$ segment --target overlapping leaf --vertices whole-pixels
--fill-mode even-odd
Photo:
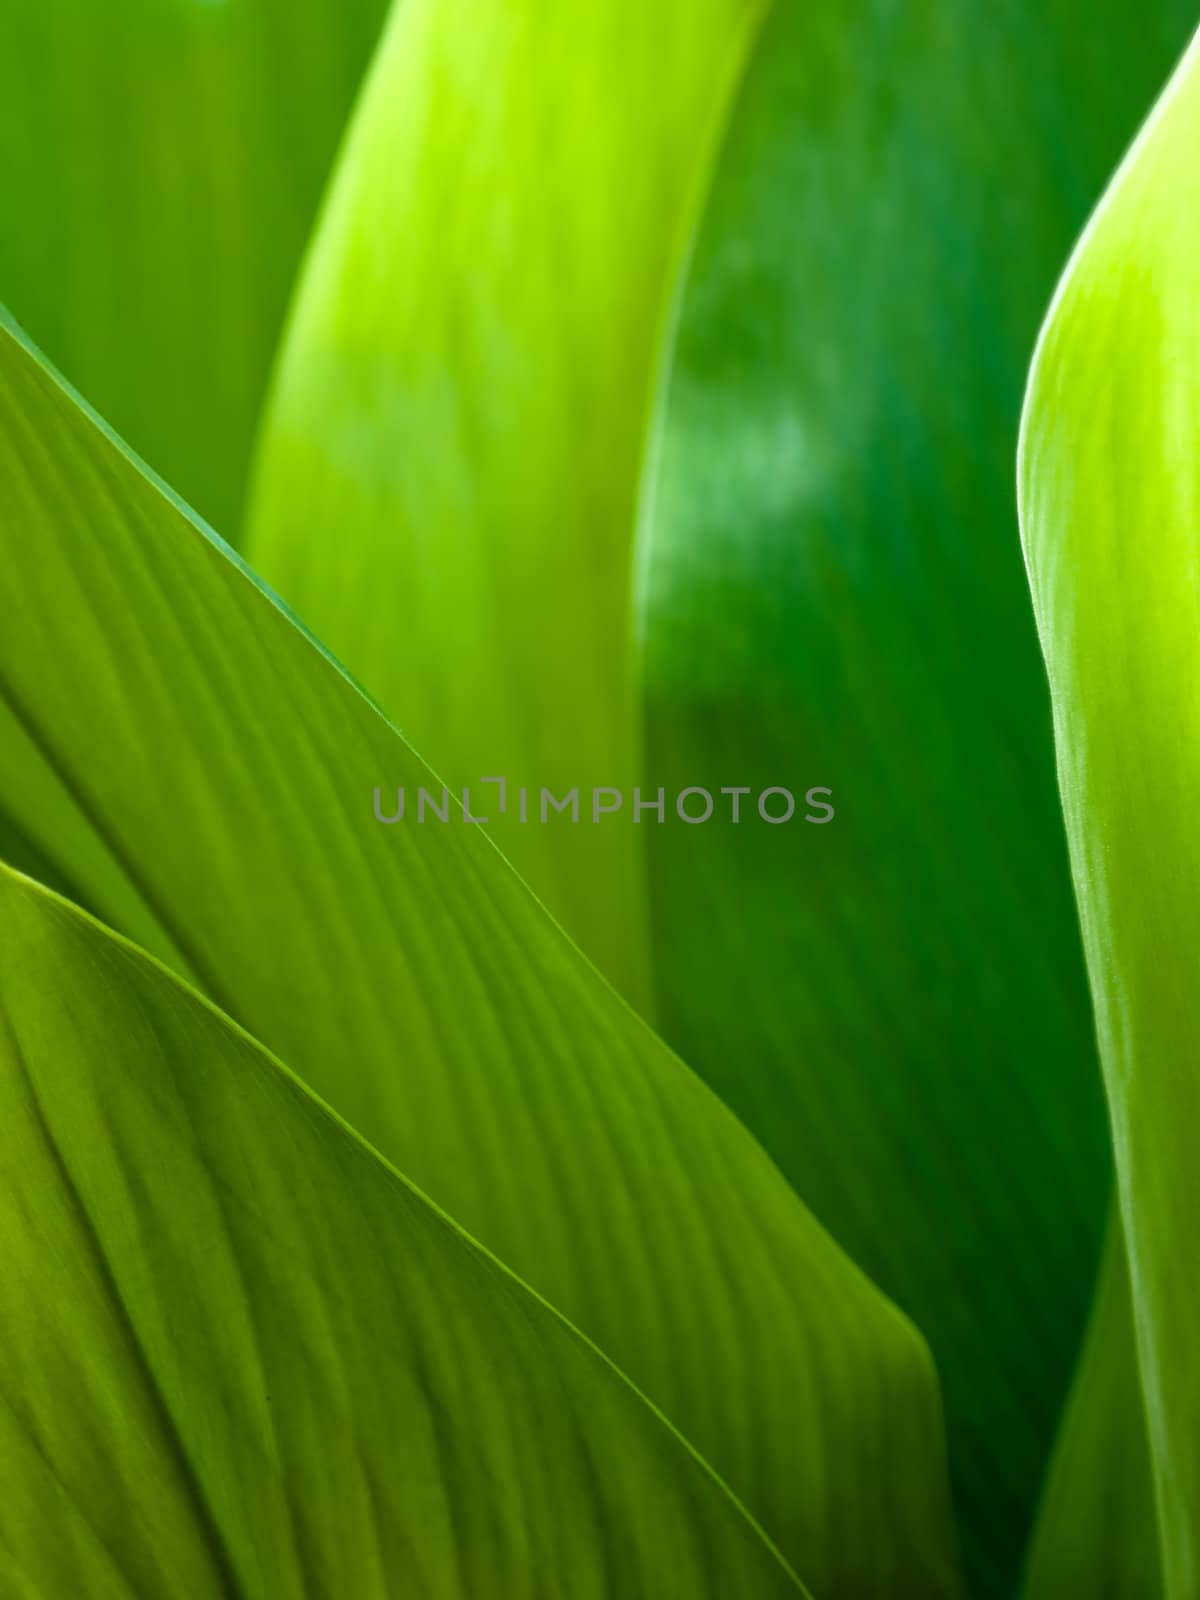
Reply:
[[[895,5],[864,1],[845,8],[776,7],[744,79],[683,296],[639,554],[649,785],[832,787],[835,821],[778,826],[748,821],[672,826],[651,833],[651,903],[660,1013],[667,1035],[754,1129],[831,1230],[927,1331],[945,1384],[955,1474],[980,1593],[1011,1585],[1089,1302],[1108,1185],[1106,1130],[1053,777],[1048,708],[1020,564],[1012,480],[1021,384],[1038,320],[1074,233],[1184,39],[1192,3]]]
[[[1194,45],[1094,218],[1060,289],[1035,360],[1023,426],[1020,483],[1026,559],[1054,703],[1059,777],[1115,1137],[1117,1172],[1160,1517],[1167,1594],[1178,1600],[1195,1595],[1200,1581],[1200,1440],[1195,1423],[1200,1411],[1200,1296],[1191,1263],[1200,1221],[1200,1196],[1193,1134],[1200,1111],[1200,1016],[1196,967],[1200,928],[1200,840],[1195,823],[1200,781],[1200,498],[1196,446],[1200,425],[1200,48]]]
[[[346,117],[384,12],[383,0],[39,0],[8,0],[3,17],[3,87],[0,106],[0,297],[76,384],[150,462],[229,536],[236,529],[258,407],[294,274]]]
[[[398,9],[371,76],[306,273],[265,432],[247,548],[254,562],[450,781],[474,786],[473,806],[534,888],[608,975],[644,1012],[648,1006],[642,878],[631,790],[637,782],[628,673],[628,578],[636,478],[656,336],[713,134],[763,0],[674,0],[633,8],[587,0],[542,0],[516,8],[499,0],[409,0]],[[543,785],[556,797],[582,790],[582,820],[529,829],[515,819],[521,785],[538,813]],[[506,815],[479,778],[500,775],[510,781]],[[592,823],[592,788],[609,788],[600,805],[621,810]]]
[[[1039,1520],[1029,1555],[1023,1594],[1026,1600],[1059,1600],[1074,1594],[1086,1594],[1094,1600],[1152,1600],[1162,1594],[1157,1520],[1143,1397],[1136,1355],[1128,1269],[1119,1223],[1114,1219],[1106,1242],[1099,1285],[1085,1345],[1047,1478]]]
[[[70,907],[0,867],[0,1112],[6,1148],[0,1180],[4,1360],[0,1370],[0,1587],[6,1595],[265,1600],[363,1600],[420,1593],[427,1600],[621,1600],[800,1594],[800,1587],[719,1482],[595,1350],[350,1134],[293,1077],[184,986]]]
[[[238,563],[132,462],[10,330],[0,330],[0,553],[19,594],[0,639],[0,696],[25,733],[13,818],[107,917],[114,873],[162,952],[303,1077],[407,1175],[605,1350],[708,1458],[821,1595],[939,1594],[953,1590],[936,1394],[922,1341],[819,1230],[753,1141],[567,942],[480,830],[455,817],[384,827],[372,817],[372,787],[439,790],[428,768]],[[39,823],[69,793],[80,825],[43,840]]]

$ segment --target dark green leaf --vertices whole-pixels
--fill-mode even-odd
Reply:
[[[794,823],[729,825],[668,825],[652,833],[651,898],[660,1010],[669,1038],[740,1113],[835,1235],[927,1332],[945,1385],[952,1457],[975,1579],[983,1594],[1011,1585],[1090,1298],[1109,1181],[1106,1128],[1053,774],[1048,707],[1020,559],[1012,478],[1021,384],[1039,318],[1072,237],[1184,38],[1193,0],[893,4],[867,0],[846,7],[776,6],[745,79],[685,288],[640,551],[649,784],[788,786],[799,801]],[[837,818],[825,826],[800,821],[810,787],[831,787]]]

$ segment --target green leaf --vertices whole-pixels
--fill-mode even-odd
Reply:
[[[719,1482],[596,1351],[346,1129],[281,1066],[179,982],[62,902],[0,868],[0,1115],[5,1151],[0,1188],[5,1363],[0,1374],[0,1567],[5,1595],[326,1598],[589,1597],[599,1600],[799,1595],[801,1588]]]
[[[52,861],[39,846],[32,843],[4,812],[0,810],[0,860],[61,894],[81,901],[81,897],[74,892]]]
[[[247,545],[251,558],[455,786],[472,785],[473,810],[491,816],[493,836],[586,951],[644,1014],[649,1004],[639,833],[630,813],[637,776],[629,667],[629,571],[637,472],[659,328],[720,117],[764,0],[666,0],[631,10],[608,0],[542,0],[516,9],[504,0],[409,0],[397,10],[371,75],[304,278],[265,429]],[[538,808],[541,791],[581,791],[581,824],[528,828],[514,818],[520,785]],[[622,813],[592,823],[593,787],[624,795]],[[478,780],[498,774],[510,780],[507,816]]]
[[[709,787],[719,811],[703,828],[671,822],[650,832],[651,907],[659,1010],[668,1038],[750,1125],[833,1234],[928,1334],[945,1385],[952,1455],[974,1578],[981,1594],[1011,1587],[1090,1298],[1109,1186],[1107,1133],[1052,767],[1048,705],[1020,562],[1012,468],[1023,374],[1040,315],[1071,239],[1195,16],[1192,0],[891,5],[864,0],[849,7],[776,6],[745,76],[681,300],[639,550],[648,785]],[[754,794],[771,785],[794,791],[795,821],[774,827],[757,818]],[[832,788],[833,823],[805,823],[812,787]],[[721,786],[750,786],[738,827]]]
[[[1137,1363],[1127,1262],[1118,1219],[1112,1218],[1106,1241],[1099,1285],[1084,1348],[1048,1473],[1023,1589],[1024,1600],[1063,1600],[1064,1595],[1085,1594],[1092,1600],[1151,1600],[1162,1593],[1156,1512],[1143,1397]]]
[[[333,154],[385,9],[383,0],[39,0],[9,0],[4,10],[4,63],[0,87],[0,296],[76,384],[157,468],[227,533],[237,530],[254,425],[288,294]]]
[[[1194,1132],[1200,1112],[1200,1016],[1196,1004],[1196,954],[1200,929],[1200,838],[1196,826],[1200,741],[1200,522],[1195,451],[1200,429],[1200,168],[1200,46],[1196,43],[1185,60],[1101,204],[1069,268],[1047,321],[1032,372],[1022,434],[1020,485],[1025,554],[1053,698],[1060,784],[1115,1139],[1117,1174],[1161,1523],[1166,1591],[1176,1600],[1196,1595],[1200,1576],[1200,1439],[1194,1422],[1200,1411],[1200,1288],[1191,1267],[1200,1218]]]
[[[440,791],[428,768],[238,562],[135,464],[12,332],[0,329],[0,559],[22,592],[0,636],[0,697],[28,734],[12,815],[37,843],[41,805],[71,793],[81,826],[54,840],[64,872],[109,916],[105,885],[116,863],[164,954],[291,1067],[432,1198],[604,1350],[708,1459],[822,1597],[953,1593],[936,1388],[922,1340],[831,1243],[743,1129],[617,997],[553,924],[481,831],[460,816],[384,826],[372,816],[372,788]]]

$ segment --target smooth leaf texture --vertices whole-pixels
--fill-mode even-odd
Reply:
[[[293,1077],[179,982],[64,903],[0,868],[0,1115],[6,1140],[0,1195],[4,1353],[0,1379],[0,1580],[5,1595],[246,1600],[369,1600],[420,1594],[425,1599],[661,1600],[796,1595],[803,1591],[720,1484],[602,1357],[333,1118]]]
[[[1072,1],[894,5],[863,0],[848,7],[777,6],[762,34],[734,112],[686,285],[664,386],[638,559],[649,786],[788,786],[800,801],[788,826],[731,821],[728,798],[705,828],[668,825],[650,834],[652,928],[661,1021],[669,1039],[741,1115],[836,1236],[927,1332],[945,1387],[954,1473],[978,1592],[1001,1594],[1012,1585],[1091,1294],[1110,1178],[1102,1098],[1053,776],[1048,708],[1019,556],[1012,470],[1023,375],[1039,318],[1075,231],[1184,39],[1192,0],[1138,6]],[[815,785],[833,788],[834,822],[809,826],[801,797]]]
[[[645,1013],[649,1004],[639,830],[630,816],[636,772],[628,664],[628,583],[637,471],[658,328],[727,90],[763,7],[762,0],[666,0],[633,9],[604,0],[405,0],[383,43],[307,267],[266,426],[247,541],[249,556],[451,783],[474,786],[472,811],[489,817],[498,844],[606,974]],[[541,789],[583,792],[582,822],[530,828],[515,819],[520,785],[538,809]],[[623,795],[623,814],[592,823],[590,791],[600,785]],[[508,778],[507,816],[481,777]]]
[[[1167,1593],[1178,1600],[1200,1595],[1200,1367],[1200,1284],[1190,1267],[1200,1224],[1200,1187],[1193,1141],[1200,1103],[1196,954],[1200,944],[1200,837],[1195,826],[1200,777],[1200,490],[1196,453],[1200,412],[1200,46],[1194,45],[1100,207],[1060,288],[1035,359],[1023,426],[1020,477],[1025,552],[1054,704],[1059,777],[1115,1136],[1117,1173],[1161,1522]]]
[[[237,561],[134,463],[10,330],[0,331],[0,555],[22,590],[0,639],[0,695],[44,760],[37,770],[26,748],[14,819],[39,844],[38,783],[48,803],[70,792],[81,828],[54,838],[60,870],[110,916],[105,887],[115,866],[159,932],[155,947],[197,979],[208,995],[279,1056],[453,1217],[600,1345],[710,1460],[820,1596],[940,1595],[954,1591],[936,1388],[922,1340],[831,1243],[738,1123],[630,1011],[562,935],[480,830],[457,818],[383,826],[372,817],[372,786],[437,787],[418,757]]]
[[[1088,1334],[1048,1474],[1023,1590],[1024,1600],[1061,1600],[1076,1593],[1094,1600],[1156,1600],[1162,1594],[1157,1519],[1143,1399],[1135,1345],[1128,1267],[1118,1221],[1110,1224]]]
[[[0,102],[0,296],[61,368],[150,462],[229,536],[237,529],[255,421],[294,274],[346,118],[384,13],[383,0],[43,0],[9,0],[4,9],[3,90]]]

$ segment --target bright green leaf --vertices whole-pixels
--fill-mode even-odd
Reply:
[[[627,601],[637,475],[656,340],[715,130],[763,0],[667,0],[632,8],[601,0],[405,0],[383,42],[308,265],[268,416],[247,545],[252,560],[452,783],[473,786],[472,810],[491,819],[493,836],[586,951],[644,1013],[648,1005],[640,834],[631,817],[635,773]],[[529,828],[515,820],[520,785],[539,809],[542,789],[582,792],[581,824]],[[593,787],[619,791],[623,814],[592,823]],[[480,778],[498,774],[510,780],[507,817]]]
[[[1023,426],[1020,481],[1026,560],[1053,696],[1059,777],[1114,1130],[1118,1181],[1162,1530],[1167,1592],[1176,1600],[1200,1595],[1200,1364],[1200,1283],[1191,1267],[1200,1226],[1200,1175],[1193,1146],[1200,1113],[1200,1013],[1196,967],[1200,925],[1200,482],[1200,48],[1197,43],[1188,55],[1102,203],[1062,283],[1035,360]]]
[[[0,868],[0,1234],[4,1360],[0,1370],[0,1586],[5,1594],[102,1600],[176,1596],[190,1600],[369,1600],[420,1594],[423,1600],[607,1600],[798,1595],[800,1587],[718,1482],[601,1356],[350,1133],[283,1068],[175,979],[60,901]]]
[[[0,101],[0,296],[73,381],[153,465],[230,536],[236,530],[256,417],[291,284],[331,160],[383,14],[382,0],[6,0],[3,23],[3,90]]]
[[[235,559],[139,468],[11,331],[0,327],[0,559],[22,594],[0,638],[0,696],[43,755],[38,770],[27,745],[12,816],[37,844],[43,807],[69,791],[82,825],[54,840],[63,871],[109,917],[107,886],[115,863],[157,932],[154,946],[305,1079],[432,1198],[601,1346],[707,1457],[822,1598],[953,1592],[936,1390],[923,1342],[818,1228],[761,1151],[694,1075],[667,1051],[566,940],[479,829],[456,816],[384,826],[372,817],[372,788],[438,789],[428,768]]]
[[[863,0],[849,6],[777,5],[744,77],[682,299],[639,555],[649,785],[788,786],[798,798],[794,823],[763,824],[751,795],[735,828],[726,797],[708,826],[668,825],[650,834],[651,905],[659,1012],[668,1038],[749,1124],[836,1237],[928,1334],[945,1386],[952,1461],[976,1584],[992,1594],[1011,1588],[1090,1298],[1109,1184],[1107,1130],[1053,774],[1048,705],[1020,561],[1012,474],[1022,381],[1040,315],[1075,232],[1185,37],[1195,0],[887,4]],[[811,786],[833,789],[834,822],[806,824],[804,798]]]
[[[1090,1600],[1155,1600],[1160,1593],[1158,1533],[1144,1404],[1136,1356],[1128,1268],[1118,1222],[1110,1226],[1087,1338],[1048,1474],[1023,1590],[1024,1600],[1061,1600],[1072,1595],[1087,1595]]]

